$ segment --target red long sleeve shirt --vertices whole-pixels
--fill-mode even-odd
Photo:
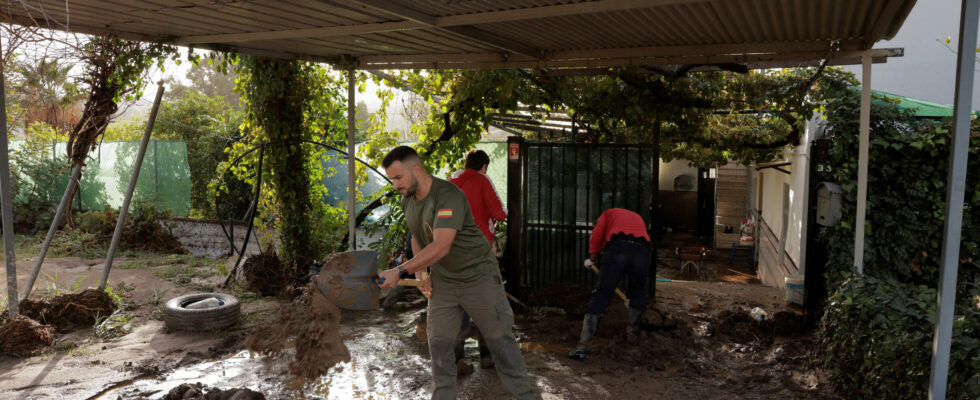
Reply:
[[[596,223],[591,235],[589,244],[589,253],[597,253],[601,251],[604,246],[614,235],[619,233],[630,234],[638,238],[643,238],[650,241],[645,224],[641,216],[632,211],[620,208],[611,208],[601,214]]]
[[[492,220],[501,221],[506,219],[507,213],[491,181],[483,174],[478,171],[466,168],[460,175],[449,180],[464,192],[473,214],[475,223],[490,243],[492,243]]]

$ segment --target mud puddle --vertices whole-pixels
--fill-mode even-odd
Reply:
[[[221,358],[183,366],[154,378],[140,379],[101,394],[97,399],[160,399],[178,385],[199,383],[219,389],[246,388],[263,393],[267,399],[356,399],[379,398],[417,399],[428,398],[431,388],[424,387],[429,383],[428,364],[423,344],[408,335],[405,326],[412,317],[409,313],[396,318],[379,311],[365,312],[344,312],[341,336],[348,347],[353,361],[338,363],[325,375],[313,381],[298,379],[289,374],[288,362],[272,361],[246,350],[239,351]]]

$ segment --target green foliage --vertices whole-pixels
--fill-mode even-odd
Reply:
[[[831,298],[821,325],[819,341],[824,357],[824,367],[830,372],[832,381],[840,393],[856,399],[919,399],[927,397],[936,309],[936,288],[906,283],[890,278],[850,275]],[[980,371],[980,310],[973,307],[961,310],[964,314],[954,324],[950,369],[948,399],[980,399],[980,382],[976,379]]]
[[[140,141],[145,131],[145,122],[138,120],[134,118],[126,121],[115,121],[108,125],[103,136],[103,142],[120,141]],[[156,128],[154,128],[153,138],[160,138]]]
[[[82,212],[77,215],[77,229],[83,232],[99,235],[111,235],[114,229],[118,215],[118,211],[106,205],[102,211],[92,211]]]
[[[869,159],[867,228],[865,234],[864,277],[854,277],[853,258],[854,222],[856,214],[859,101],[857,92],[843,83],[823,86],[820,91],[833,144],[828,153],[829,172],[815,179],[838,182],[842,188],[843,221],[839,226],[822,228],[818,237],[827,245],[829,261],[826,268],[828,287],[834,294],[824,316],[820,336],[826,364],[833,371],[832,381],[840,393],[859,393],[862,398],[923,398],[927,388],[941,247],[943,239],[945,202],[950,140],[950,122],[917,121],[911,112],[899,110],[891,99],[877,99],[872,103]],[[967,175],[966,192],[955,314],[964,317],[954,324],[954,348],[950,369],[950,389],[952,398],[978,398],[980,390],[976,377],[980,372],[980,345],[976,339],[980,320],[973,297],[980,294],[980,268],[974,260],[980,259],[980,230],[970,228],[980,225],[980,177],[971,173]],[[974,119],[970,142],[968,171],[980,171],[980,127]]]
[[[85,63],[85,72],[80,81],[88,86],[89,93],[79,120],[69,134],[68,154],[74,165],[84,165],[89,152],[97,146],[109,123],[110,118],[118,109],[118,105],[122,100],[131,101],[139,99],[146,82],[145,75],[151,67],[155,65],[162,70],[166,59],[175,59],[177,55],[176,47],[168,44],[150,43],[120,39],[113,36],[97,36],[84,45],[81,57]]]
[[[264,152],[254,151],[245,156],[239,165],[224,164],[239,177],[252,184],[256,182],[255,171],[259,163],[258,156],[264,153],[263,172],[268,174],[266,195],[271,190],[275,197],[265,197],[260,203],[260,216],[264,223],[270,223],[280,235],[282,258],[288,263],[308,259],[317,259],[331,250],[317,228],[323,228],[328,231],[346,223],[346,214],[328,210],[321,200],[326,192],[320,183],[323,173],[320,161],[323,154],[323,149],[303,141],[311,141],[335,145],[346,144],[346,131],[345,102],[339,89],[345,82],[321,66],[312,63],[266,59],[253,57],[242,57],[238,65],[240,76],[236,90],[240,93],[245,106],[245,121],[241,128],[249,134],[231,147],[229,155],[236,158],[244,155],[254,146],[266,145]]]
[[[902,112],[890,102],[873,102],[869,154],[869,164],[874,172],[868,176],[868,208],[865,259],[865,272],[879,276],[890,276],[909,283],[935,285],[939,278],[939,261],[943,232],[950,135],[949,120],[940,125],[930,121],[916,121],[910,112]],[[820,236],[831,247],[832,258],[828,266],[828,277],[832,285],[840,281],[841,273],[851,270],[854,236],[852,222],[856,214],[858,136],[858,95],[853,91],[843,87],[837,96],[828,99],[828,129],[835,142],[828,154],[832,173],[821,178],[837,182],[843,187],[843,224],[823,229]],[[980,174],[967,174],[963,227],[980,225],[980,185]],[[959,258],[970,261],[980,259],[980,231],[964,228]],[[980,126],[974,119],[967,171],[980,171]]]
[[[404,249],[407,232],[407,228],[400,202],[401,198],[399,195],[396,195],[383,198],[383,204],[387,207],[387,211],[383,216],[372,223],[367,224],[366,231],[369,235],[374,235],[380,232],[383,235],[376,241],[371,243],[369,247],[378,253],[378,269],[381,270],[387,269],[391,259]]]
[[[236,178],[230,173],[224,171],[224,176],[219,176],[218,165],[228,157],[225,149],[241,138],[239,127],[243,121],[243,113],[235,110],[221,97],[209,97],[191,89],[161,106],[154,128],[155,135],[162,137],[183,140],[187,143],[188,161],[191,173],[191,201],[192,215],[207,218],[243,218],[252,196],[250,185]],[[216,194],[209,189],[212,184],[220,179],[227,190]]]
[[[59,181],[68,181],[64,177],[66,173],[67,164],[65,159],[54,155],[52,150],[53,142],[57,137],[57,132],[43,122],[36,122],[30,126],[27,137],[16,150],[12,150],[10,156],[12,201],[14,205],[15,224],[21,229],[33,233],[47,228],[61,195],[57,188]]]

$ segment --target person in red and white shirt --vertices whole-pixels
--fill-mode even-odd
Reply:
[[[507,213],[492,182],[486,175],[487,170],[490,160],[485,152],[477,149],[469,152],[466,157],[465,169],[448,180],[464,191],[474,217],[475,222],[490,244],[493,245],[493,221],[506,221]]]
[[[492,250],[497,253],[493,239],[493,222],[506,220],[507,214],[491,180],[485,175],[490,161],[488,156],[484,151],[476,149],[469,152],[466,157],[465,169],[449,180],[463,191],[472,211],[476,225],[487,239]],[[463,325],[455,345],[456,359],[458,364],[462,360],[464,343],[469,334],[469,316],[464,313]],[[478,329],[476,329],[477,340],[481,358],[480,364],[482,368],[491,368],[494,363],[486,343]]]
[[[602,253],[599,279],[586,310],[579,345],[566,355],[571,358],[584,359],[588,357],[588,345],[595,333],[599,320],[612,299],[617,285],[624,274],[629,277],[629,286],[627,291],[629,310],[627,332],[627,340],[632,343],[637,340],[639,332],[639,321],[648,304],[648,278],[652,258],[650,240],[645,223],[641,216],[629,210],[618,208],[611,208],[602,213],[595,224],[589,243],[589,258],[585,261],[587,267],[591,267],[598,259],[598,253]]]

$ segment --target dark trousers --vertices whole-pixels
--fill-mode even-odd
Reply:
[[[592,294],[585,313],[602,315],[615,295],[615,290],[620,280],[625,273],[629,278],[629,285],[626,293],[629,299],[630,308],[640,311],[645,311],[649,302],[648,296],[649,274],[651,258],[651,251],[649,245],[644,242],[638,242],[614,239],[607,243],[601,257],[599,279],[595,289]]]

